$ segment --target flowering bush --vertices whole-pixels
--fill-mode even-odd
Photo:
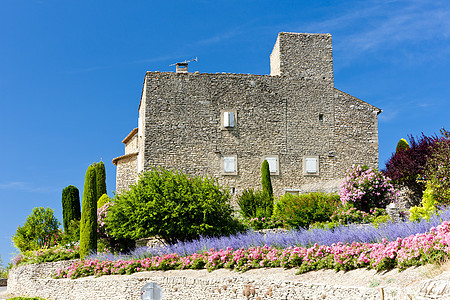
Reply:
[[[389,178],[385,177],[382,173],[374,169],[365,166],[353,166],[353,167],[347,171],[346,177],[344,181],[341,185],[340,195],[342,203],[345,205],[349,202],[353,204],[358,209],[367,212],[376,207],[383,208],[388,204],[396,199],[397,194],[389,180]]]
[[[13,258],[12,261],[13,266],[17,266],[26,264],[48,262],[52,262],[66,260],[75,259],[79,258],[79,247],[76,245],[68,247],[56,246],[49,248],[44,248],[37,250],[31,251],[27,251]]]
[[[115,204],[112,202],[106,202],[103,206],[97,209],[97,251],[103,253],[117,253],[122,251],[126,251],[130,248],[134,246],[134,241],[130,239],[124,238],[116,238],[112,236],[106,222],[107,222],[108,210]]]
[[[382,216],[387,214],[385,209],[379,208],[372,208],[367,212],[359,210],[352,206],[347,205],[340,207],[335,211],[331,217],[332,221],[340,224],[359,223],[372,223],[377,217]]]
[[[106,238],[110,237],[110,235],[107,230],[105,221],[107,216],[109,207],[110,207],[114,204],[112,202],[108,202],[104,204],[104,205],[97,209],[97,229],[98,237],[101,238]]]
[[[380,270],[386,270],[396,267],[402,270],[408,267],[438,262],[449,255],[450,249],[450,224],[446,220],[426,233],[413,235],[391,241],[384,239],[379,243],[366,243],[356,242],[344,244],[340,242],[331,244],[330,246],[315,244],[311,247],[290,247],[283,249],[266,246],[235,249],[229,248],[217,250],[213,249],[184,256],[174,253],[134,260],[119,260],[115,261],[90,259],[73,263],[70,267],[58,270],[54,277],[58,278],[76,278],[93,275],[97,276],[113,274],[129,274],[141,271],[177,269],[206,269],[210,271],[215,269],[226,268],[238,271],[244,271],[257,268],[270,267],[298,268],[300,273],[321,269],[350,270],[358,268],[366,268]]]

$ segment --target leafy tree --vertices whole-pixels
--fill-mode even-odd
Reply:
[[[28,216],[23,226],[19,226],[15,234],[12,239],[15,246],[22,252],[30,250],[36,250],[48,245],[56,238],[59,233],[60,222],[54,217],[54,210],[48,208],[44,209],[43,207],[34,207],[32,213],[32,214]]]
[[[96,190],[97,188],[96,194],[99,199],[103,194],[107,194],[106,183],[106,172],[104,163],[102,161],[98,163],[93,164],[95,165],[96,179]]]
[[[96,169],[95,164],[89,166],[86,172],[85,179],[83,194],[82,208],[82,212],[80,226],[80,257],[83,258],[91,252],[95,252],[97,249],[97,202],[98,198],[96,192],[97,194],[96,183]]]
[[[433,195],[438,203],[446,205],[450,204],[450,138],[444,128],[442,131],[442,136],[433,146],[432,153],[428,159],[427,162],[425,175],[428,180],[430,187],[433,191]]]
[[[272,199],[273,199],[273,192],[270,175],[269,162],[268,164],[267,160],[264,160],[262,164],[261,171],[261,177],[262,189],[263,193],[267,194],[268,197]]]
[[[75,186],[69,185],[63,189],[62,194],[62,204],[63,222],[64,232],[68,233],[71,220],[80,220],[81,216],[79,190]]]
[[[201,235],[218,236],[237,232],[237,223],[231,218],[232,210],[229,202],[231,198],[229,192],[220,187],[215,180],[209,178],[193,177],[181,173],[160,169],[154,169],[151,171],[143,173],[136,184],[131,185],[130,189],[119,194],[113,200],[113,205],[109,207],[106,222],[107,230],[116,238],[140,239],[156,235],[170,243],[195,239]]]
[[[423,180],[425,177],[427,158],[431,155],[432,147],[437,139],[436,137],[428,137],[422,134],[422,136],[415,138],[409,135],[409,143],[410,147],[405,150],[394,153],[386,164],[383,173],[393,181],[393,183],[406,186],[421,198],[424,190],[425,190],[425,181]],[[418,205],[420,203],[413,203],[414,205]]]

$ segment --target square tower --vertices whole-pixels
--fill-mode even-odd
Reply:
[[[302,79],[311,79],[323,81],[334,82],[333,75],[332,40],[331,34],[318,34],[294,33],[280,32],[270,57],[271,76],[285,76]]]

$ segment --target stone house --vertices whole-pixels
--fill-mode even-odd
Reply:
[[[125,145],[125,154],[112,160],[117,167],[116,188],[119,193],[137,180],[137,174],[156,166],[177,170],[194,175],[206,175],[218,178],[219,183],[228,187],[233,194],[238,194],[248,188],[260,188],[261,162],[268,159],[275,197],[287,193],[301,193],[313,191],[337,192],[346,170],[354,164],[366,164],[371,167],[378,167],[378,125],[377,117],[381,110],[334,87],[332,47],[331,34],[282,33],[278,36],[270,57],[270,75],[188,73],[187,63],[178,63],[176,72],[146,72],[139,109],[138,126],[122,141]]]

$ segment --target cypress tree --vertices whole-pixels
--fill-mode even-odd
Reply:
[[[106,172],[104,163],[102,161],[98,163],[95,163],[96,179],[96,185],[97,193],[96,191],[97,199],[95,200],[99,200],[99,199],[103,194],[107,194],[106,181]]]
[[[396,153],[400,152],[398,151],[403,151],[409,149],[410,147],[408,143],[405,139],[401,138],[403,139],[400,139],[397,145],[396,149]]]
[[[262,191],[272,199],[273,199],[273,192],[270,175],[269,162],[268,164],[267,160],[264,160],[262,164],[261,171],[261,175]]]
[[[62,201],[63,223],[64,231],[68,234],[70,222],[73,220],[80,220],[81,216],[79,191],[78,188],[72,185],[69,185],[63,189],[62,194]]]
[[[97,250],[97,198],[96,177],[96,169],[95,164],[89,166],[86,172],[85,179],[83,194],[82,207],[82,212],[80,226],[80,257],[83,258],[91,252]]]

